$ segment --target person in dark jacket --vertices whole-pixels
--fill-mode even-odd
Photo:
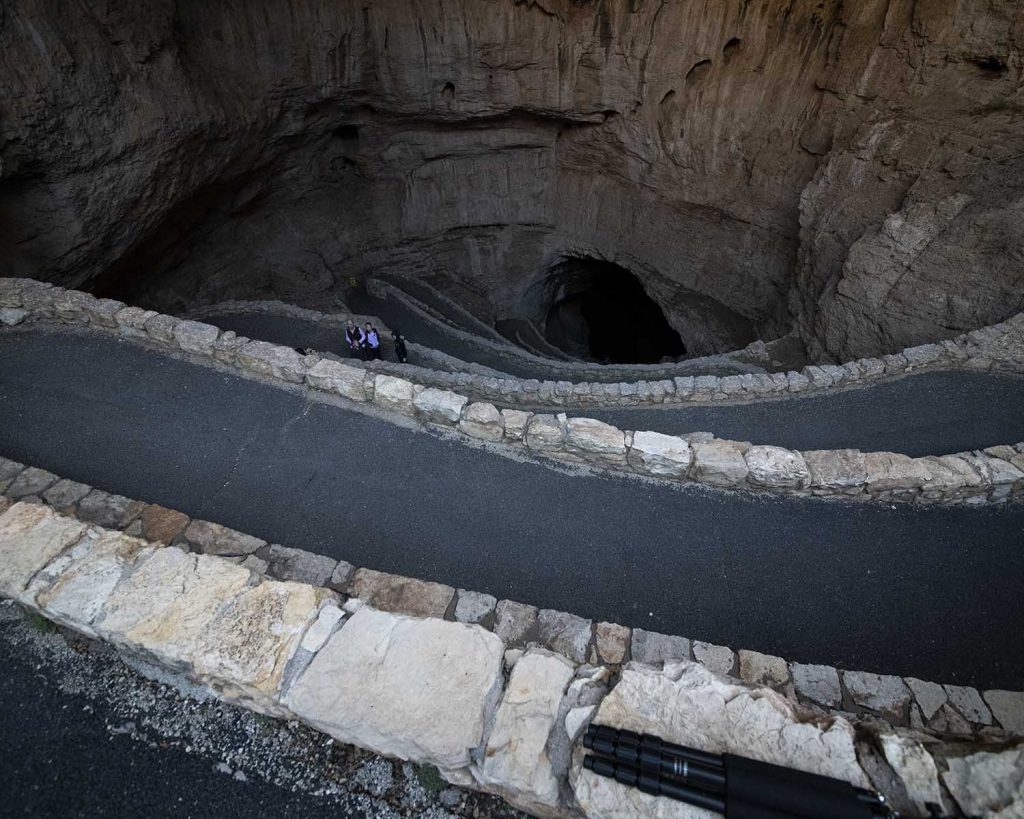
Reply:
[[[379,335],[375,327],[369,321],[365,325],[363,346],[364,354],[364,358],[368,361],[381,358],[380,347],[380,340]]]
[[[395,353],[397,360],[401,363],[406,363],[408,355],[404,337],[397,331],[393,331],[392,335]]]
[[[346,323],[345,338],[349,349],[351,357],[365,357],[363,350],[363,346],[365,339],[362,331],[351,319]]]

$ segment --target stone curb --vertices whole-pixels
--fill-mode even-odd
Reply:
[[[733,671],[737,660],[727,649],[694,642],[692,655],[706,664],[666,656],[661,669],[634,662],[612,668],[558,655],[531,643],[519,650],[501,632],[521,623],[524,606],[496,604],[496,634],[478,624],[389,612],[375,605],[381,585],[375,577],[370,601],[343,595],[308,582],[264,579],[232,558],[188,551],[68,517],[39,502],[0,507],[0,594],[66,627],[193,680],[225,700],[277,718],[297,719],[339,741],[385,755],[436,766],[448,782],[502,796],[515,806],[544,817],[649,816],[659,807],[652,798],[618,786],[582,770],[580,738],[589,721],[653,733],[714,752],[731,752],[879,789],[895,809],[921,813],[927,801],[969,812],[1020,807],[1024,800],[1006,790],[1005,773],[1019,764],[1024,745],[984,728],[980,743],[944,742],[918,730],[895,731],[880,721],[841,716],[818,717],[763,684],[787,685],[774,658],[741,651],[739,669],[758,683],[741,683],[708,669],[712,666]],[[913,690],[921,691],[914,707],[949,711],[992,724],[992,711],[1009,706],[1021,713],[1021,694],[987,692],[846,672],[841,693],[883,715],[909,704]],[[576,652],[578,617],[542,610],[527,629]],[[811,687],[819,698],[833,697],[834,669],[794,665],[792,685]],[[92,504],[133,523],[144,521],[151,507],[128,512],[125,502]],[[211,541],[247,551],[252,543],[226,530],[203,533]],[[618,652],[621,633],[598,626],[597,649]],[[680,644],[643,638],[637,643],[666,653]],[[490,603],[477,599],[467,608],[477,614]],[[148,525],[167,522],[160,513],[149,515]],[[78,494],[65,485],[61,497]]]
[[[65,517],[200,554],[220,557],[274,580],[325,586],[336,593],[362,599],[378,609],[402,615],[439,618],[482,627],[495,633],[510,650],[541,646],[578,664],[604,665],[614,670],[631,661],[648,665],[684,660],[697,662],[713,672],[772,689],[817,712],[886,720],[890,725],[962,736],[984,736],[1000,730],[1024,736],[1024,693],[986,691],[895,676],[791,662],[776,656],[605,622],[595,622],[569,613],[547,610],[481,593],[365,568],[297,548],[273,544],[213,522],[192,519],[178,511],[117,495],[0,457],[0,512],[16,501],[46,505]]]
[[[815,497],[835,496],[850,499],[976,505],[1005,503],[1024,496],[1024,443],[992,447],[982,451],[916,458],[894,453],[841,450],[794,451],[783,448],[717,439],[705,432],[676,437],[645,431],[623,431],[597,420],[498,408],[487,402],[470,402],[467,396],[423,385],[314,354],[301,355],[292,348],[244,338],[197,321],[177,319],[27,279],[0,279],[0,305],[27,310],[27,315],[55,318],[74,324],[83,324],[136,341],[144,340],[164,348],[214,360],[257,375],[305,386],[359,402],[369,402],[427,424],[443,426],[476,440],[521,447],[534,454],[657,479],[704,484],[719,488]],[[989,345],[1024,334],[1024,313],[1008,323],[968,334]],[[1017,346],[1010,345],[1009,358],[1016,360]],[[703,376],[694,382],[714,381],[714,376]],[[457,419],[453,412],[455,406],[462,407]]]
[[[573,408],[723,403],[732,404],[783,399],[798,394],[818,394],[895,380],[911,373],[953,369],[992,370],[1016,373],[1024,371],[1024,339],[1017,340],[1017,350],[999,351],[996,343],[1009,334],[1024,331],[1024,312],[1003,322],[933,344],[920,345],[878,358],[865,358],[839,365],[808,365],[798,372],[772,373],[761,372],[720,376],[700,374],[702,358],[685,361],[686,374],[648,380],[579,382],[567,380],[580,372],[578,367],[568,366],[565,381],[516,378],[415,344],[409,348],[453,373],[415,365],[381,361],[370,363],[370,369],[418,381],[439,388],[461,390],[478,400],[497,401],[514,406]],[[349,316],[345,314],[325,314],[276,302],[227,302],[190,313],[194,317],[229,312],[284,315],[339,327]],[[354,366],[367,366],[353,360]]]

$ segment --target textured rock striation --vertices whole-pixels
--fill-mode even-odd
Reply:
[[[279,0],[60,4],[30,0],[3,9],[0,34],[0,246],[10,275],[26,275],[94,290],[167,312],[205,301],[270,295],[297,302],[330,303],[348,277],[387,273],[424,278],[485,319],[540,319],[566,289],[564,270],[609,261],[637,276],[693,355],[721,351],[796,331],[815,355],[845,360],[930,341],[1000,320],[1024,307],[1024,96],[1021,91],[1024,14],[1016,0],[867,0],[857,3],[769,0],[756,6],[740,0],[612,0],[312,2],[298,6]]]

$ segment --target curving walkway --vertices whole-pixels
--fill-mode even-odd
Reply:
[[[917,457],[967,451],[1024,440],[1024,376],[955,370],[942,372],[923,372],[901,379],[843,391],[737,405],[640,407],[579,410],[577,414],[602,420],[624,429],[657,431],[672,435],[705,430],[720,438],[775,445],[798,450],[853,448],[865,451],[891,451]],[[203,320],[243,335],[289,346],[298,346],[347,355],[339,332],[300,319],[262,314],[207,316]]]
[[[100,336],[31,331],[0,336],[0,453],[121,494],[164,504],[259,536],[382,570],[417,576],[600,619],[775,653],[793,659],[994,688],[1018,688],[1023,675],[1024,509],[933,508],[766,498],[655,485],[622,478],[580,476],[506,458],[349,411]]]

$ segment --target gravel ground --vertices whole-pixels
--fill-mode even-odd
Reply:
[[[8,601],[0,602],[0,779],[4,783],[2,816],[129,817],[141,816],[216,817],[235,815],[451,819],[459,817],[522,817],[498,800],[447,786],[433,769],[380,758],[342,745],[297,723],[271,719],[219,702],[195,687],[138,662],[126,660],[106,647],[59,629]]]

